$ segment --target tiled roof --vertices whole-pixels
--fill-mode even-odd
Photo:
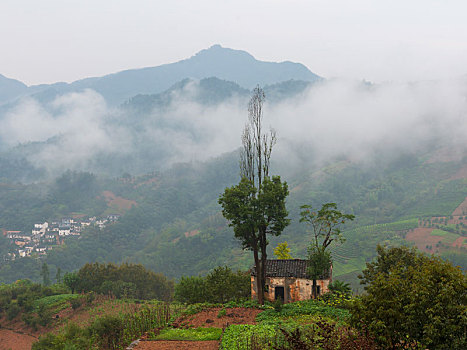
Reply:
[[[266,277],[287,277],[306,278],[307,261],[300,259],[277,259],[269,260],[269,258],[266,262]],[[252,267],[252,275],[256,275],[255,267]]]
[[[266,262],[266,277],[286,277],[305,278],[303,279],[309,278],[306,273],[308,260],[299,259],[268,259]],[[256,276],[255,265],[251,270],[251,275]],[[325,278],[324,276],[321,278]]]

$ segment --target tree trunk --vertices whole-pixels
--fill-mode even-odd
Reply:
[[[313,279],[312,290],[312,295],[313,299],[316,299],[317,297],[317,283],[316,279]]]
[[[267,243],[265,235],[266,234],[260,233],[261,235],[260,243],[261,247],[261,274],[261,287],[264,292],[265,288],[266,274],[266,270],[267,250],[266,252],[267,247]]]
[[[262,278],[262,273],[261,262],[258,255],[258,250],[256,249],[252,252],[254,253],[254,257],[256,274],[256,284],[258,303],[261,305],[265,304],[264,303],[264,292]]]

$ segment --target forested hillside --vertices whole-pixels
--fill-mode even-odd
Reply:
[[[128,175],[111,179],[84,173],[67,172],[51,182],[26,185],[7,183],[2,184],[0,227],[10,230],[28,230],[35,223],[62,216],[79,215],[97,215],[119,211],[122,215],[119,221],[102,229],[89,228],[79,237],[66,238],[65,244],[55,247],[44,260],[29,257],[1,263],[0,274],[1,281],[13,281],[20,278],[39,280],[42,261],[47,262],[54,277],[56,268],[70,272],[89,262],[136,262],[170,277],[204,274],[216,266],[227,264],[233,268],[248,269],[252,262],[251,253],[242,251],[221,213],[217,200],[224,188],[238,181],[238,153],[233,152],[204,163],[187,163],[174,166],[170,170],[138,176]],[[335,263],[334,276],[354,282],[357,274],[374,255],[376,244],[413,244],[404,239],[406,234],[419,226],[419,219],[451,215],[467,196],[466,159],[446,162],[427,162],[427,154],[418,156],[406,156],[388,161],[381,160],[371,165],[344,160],[329,162],[326,166],[286,176],[290,190],[287,205],[292,221],[281,237],[270,239],[270,254],[278,242],[288,241],[293,257],[305,257],[309,238],[305,226],[298,221],[299,206],[305,204],[320,206],[323,202],[336,201],[341,209],[356,215],[356,220],[345,228],[346,242],[332,251]],[[441,255],[454,256],[465,268],[467,257],[465,244],[456,248],[447,246],[438,250]],[[8,246],[5,237],[0,237],[2,253],[7,252]],[[129,207],[119,206],[124,199],[136,204]],[[109,201],[103,192],[111,192],[117,200]],[[280,166],[276,165],[273,172],[281,173]]]

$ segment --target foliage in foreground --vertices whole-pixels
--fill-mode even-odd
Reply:
[[[340,326],[319,317],[314,323],[300,325],[287,323],[280,325],[265,324],[253,325],[233,325],[228,327],[223,335],[222,339],[221,348],[225,350],[281,350],[292,349],[296,350],[321,349],[364,350],[372,350],[378,348],[372,337],[365,333],[356,331],[347,326]]]
[[[369,263],[360,278],[366,285],[366,293],[357,300],[352,309],[351,323],[357,327],[363,321],[376,336],[379,343],[386,347],[392,348],[403,339],[410,342],[419,343],[431,349],[467,349],[467,276],[461,269],[457,268],[437,257],[430,257],[418,252],[415,248],[410,249],[405,247],[389,248],[378,246],[378,256],[375,262]]]
[[[168,304],[161,303],[156,305],[145,305],[137,312],[133,314],[107,315],[95,319],[90,326],[82,328],[74,324],[69,324],[62,333],[56,334],[49,333],[42,337],[37,343],[33,344],[32,350],[54,350],[73,349],[77,350],[98,349],[121,349],[145,332],[152,330],[158,327],[165,327],[173,315],[174,309]]]

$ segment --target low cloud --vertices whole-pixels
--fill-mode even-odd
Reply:
[[[37,148],[27,152],[27,157],[34,165],[47,168],[51,173],[68,169],[91,170],[96,167],[96,157],[105,158],[106,154],[121,160],[126,157],[133,162],[139,161],[140,165],[133,167],[132,162],[113,169],[129,170],[133,173],[162,169],[179,162],[201,161],[241,147],[240,136],[247,117],[247,98],[235,96],[218,105],[207,105],[196,102],[198,86],[196,82],[187,85],[183,90],[173,92],[170,105],[135,116],[127,114],[126,110],[109,109],[101,96],[92,90],[62,95],[46,106],[31,98],[26,99],[0,117],[0,140],[4,148],[32,142],[42,142]],[[274,160],[292,167],[301,167],[308,163],[318,163],[340,155],[356,161],[371,159],[380,153],[394,154],[418,152],[433,144],[450,147],[463,153],[467,148],[467,85],[465,81],[422,82],[410,84],[388,84],[374,85],[351,81],[333,80],[314,85],[298,96],[278,103],[265,105],[264,125],[274,127],[278,136],[278,142],[273,154]]]

